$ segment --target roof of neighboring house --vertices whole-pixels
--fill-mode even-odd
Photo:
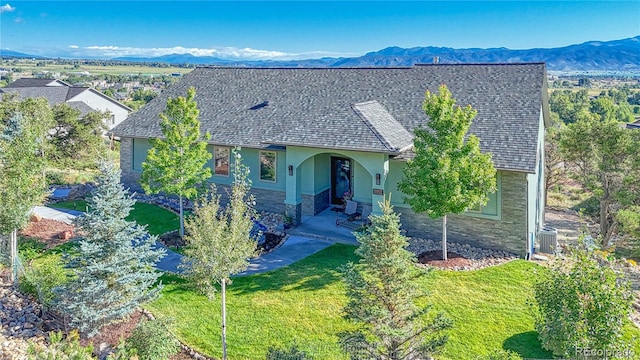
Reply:
[[[99,92],[92,88],[86,87],[72,86],[60,80],[26,78],[22,78],[13,82],[4,88],[0,88],[0,93],[16,93],[21,98],[35,98],[42,97],[46,99],[50,105],[59,104],[65,102],[76,102],[73,98],[87,91],[92,93],[109,101],[115,105],[121,107],[130,112],[133,110],[125,105]],[[88,104],[83,108],[90,108]],[[50,84],[55,83],[55,85]]]
[[[7,85],[6,88],[29,87],[57,86],[71,86],[64,81],[53,79],[29,78],[20,78]]]
[[[481,151],[492,153],[496,168],[530,172],[535,172],[539,124],[542,114],[547,121],[546,72],[544,64],[435,64],[400,68],[225,68],[203,67],[194,70],[112,130],[115,136],[153,138],[162,136],[158,114],[164,110],[168,97],[185,96],[188,88],[195,86],[202,130],[211,132],[211,143],[223,145],[236,145],[259,148],[274,144],[376,152],[398,155],[406,145],[411,143],[410,134],[415,127],[426,124],[428,120],[422,108],[425,90],[436,92],[441,84],[447,85],[459,105],[471,104],[478,112],[469,131],[481,138]]]
[[[76,109],[80,111],[80,116],[83,116],[89,113],[96,111],[96,110],[90,107],[85,103],[81,101],[70,101],[66,103],[71,107]]]
[[[17,94],[21,98],[39,98],[41,97],[46,99],[50,105],[53,105],[63,103],[67,100],[68,91],[69,87],[57,86],[47,87],[46,85],[41,87],[7,87],[0,89],[0,92]]]

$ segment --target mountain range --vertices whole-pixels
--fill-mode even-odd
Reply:
[[[541,48],[521,50],[513,50],[505,48],[477,48],[459,49],[444,47],[416,47],[410,48],[390,47],[358,57],[344,58],[327,58],[300,60],[232,60],[213,57],[200,57],[189,54],[174,54],[157,57],[119,57],[110,60],[137,62],[158,62],[175,64],[268,67],[402,67],[422,63],[433,63],[436,58],[439,63],[447,64],[454,63],[506,63],[529,62],[546,62],[548,70],[566,72],[605,71],[628,72],[640,72],[640,35],[632,38],[610,41],[591,41],[579,44],[556,48]],[[5,50],[0,50],[0,56],[27,57],[38,57],[29,55],[19,56],[11,55]]]

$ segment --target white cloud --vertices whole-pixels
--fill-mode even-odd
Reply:
[[[7,4],[0,6],[0,13],[9,12],[11,12],[15,10],[15,7],[13,7],[9,4],[7,2]]]
[[[68,48],[74,49],[73,56],[109,57],[111,58],[128,56],[139,57],[155,57],[173,54],[190,54],[194,56],[208,56],[231,60],[288,60],[316,58],[326,56],[352,56],[355,54],[342,54],[319,51],[300,53],[292,53],[270,50],[264,50],[248,48],[222,47],[212,48],[189,48],[178,46],[173,47],[149,48],[111,46],[99,46],[75,47],[73,45]]]
[[[74,49],[78,49],[81,48],[77,45],[69,45],[69,48]]]

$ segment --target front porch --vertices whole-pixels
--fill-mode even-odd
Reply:
[[[387,177],[389,170],[389,155],[382,153],[351,151],[335,149],[323,149],[294,146],[287,146],[286,157],[286,165],[285,212],[292,220],[294,227],[303,226],[321,229],[335,228],[335,212],[330,211],[331,207],[343,204],[343,198],[347,196],[360,204],[372,204],[372,213],[376,214],[380,213],[378,203],[384,200]],[[350,229],[345,229],[350,237]]]
[[[302,215],[301,223],[296,227],[286,230],[287,234],[324,240],[351,245],[359,245],[353,233],[354,229],[343,226],[336,226],[336,221],[340,216],[340,219],[344,219],[346,215],[338,214],[329,207],[318,214],[314,216],[308,215]]]

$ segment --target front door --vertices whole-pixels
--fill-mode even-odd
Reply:
[[[335,157],[331,157],[331,203],[333,204],[342,205],[345,195],[351,196],[353,194],[352,183],[351,160],[347,158]]]

